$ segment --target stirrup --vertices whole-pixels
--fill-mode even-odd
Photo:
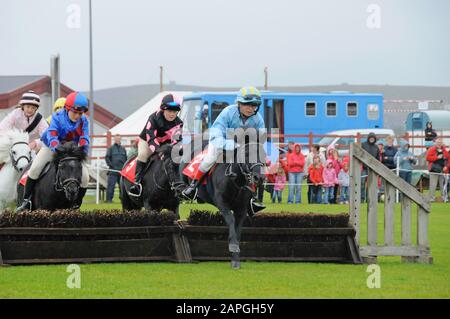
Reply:
[[[254,198],[251,198],[250,202],[251,214],[249,211],[249,217],[251,217],[253,216],[260,211],[266,208],[266,206],[262,204],[256,202]]]
[[[17,207],[15,211],[16,213],[19,212],[26,210],[31,210],[32,208],[32,201],[29,199],[24,199],[22,203],[19,207]],[[26,207],[22,208],[24,205],[28,205]]]
[[[129,191],[127,191],[128,195],[134,197],[140,197],[142,193],[142,187],[141,183],[136,183],[132,186],[138,186],[139,190],[139,193],[137,194],[135,194]]]
[[[194,196],[191,198],[190,196],[186,195],[184,191],[181,193],[185,199],[192,201],[196,200],[198,193],[198,187],[196,187],[192,190],[195,191]]]

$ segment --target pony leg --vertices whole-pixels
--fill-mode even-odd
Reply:
[[[239,242],[235,224],[236,222],[234,214],[231,210],[221,210],[221,213],[225,220],[228,226],[229,230],[229,235],[228,239],[229,247],[229,251],[231,254],[231,267],[234,269],[240,269],[240,261],[239,252],[240,254]]]
[[[243,225],[247,215],[247,210],[242,210],[244,211],[240,211],[236,212],[235,216],[235,226],[237,239],[238,243],[238,247],[239,247],[241,238],[242,230]],[[240,269],[240,248],[238,252],[236,252],[232,253],[232,268],[235,269]]]
[[[228,244],[229,242],[229,252],[234,253],[236,253],[240,251],[235,227],[235,219],[234,215],[232,211],[228,209],[223,210],[221,209],[220,211],[225,220],[226,223],[229,229]]]

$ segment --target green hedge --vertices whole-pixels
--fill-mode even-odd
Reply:
[[[256,215],[250,219],[248,217],[244,223],[244,227],[267,227],[300,228],[324,228],[349,227],[349,215],[345,213],[335,214],[311,213],[291,213],[281,212],[279,213],[261,213]],[[190,225],[203,226],[226,226],[225,222],[219,211],[214,213],[207,211],[195,210],[191,210],[190,214],[187,221]]]
[[[16,213],[8,209],[0,216],[0,227],[30,227],[53,228],[71,228],[94,227],[129,227],[152,226],[160,226],[173,225],[176,220],[176,215],[172,212],[140,211],[99,210],[95,210],[87,212],[83,212],[71,210],[57,210],[52,212],[44,210],[27,211]]]

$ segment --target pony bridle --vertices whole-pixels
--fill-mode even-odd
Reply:
[[[168,162],[170,167],[169,170],[166,166],[166,162],[164,154],[159,154],[159,158],[161,159],[163,168],[169,182],[170,188],[175,194],[176,196],[181,193],[184,188],[184,183],[180,181],[177,182],[173,176],[173,171],[174,171],[173,167],[173,163],[171,159],[167,159]],[[156,186],[161,189],[165,189],[159,185],[155,182]]]
[[[58,191],[63,191],[67,193],[67,189],[69,185],[74,184],[78,189],[81,185],[81,184],[79,180],[75,178],[68,178],[62,181],[61,182],[59,174],[60,170],[60,166],[62,162],[73,160],[80,161],[78,158],[74,157],[68,157],[60,160],[58,164],[58,167],[56,175],[55,190]]]
[[[26,156],[24,155],[20,156],[16,159],[14,158],[13,151],[14,146],[21,144],[24,144],[28,146],[28,143],[26,142],[21,141],[13,144],[10,151],[10,155],[11,161],[13,166],[16,171],[19,171],[17,167],[18,163],[21,159],[25,159],[27,160],[27,164],[30,163],[31,159],[31,154],[30,156]]]

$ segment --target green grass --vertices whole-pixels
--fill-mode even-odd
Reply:
[[[387,257],[378,259],[381,270],[381,289],[367,289],[367,265],[351,265],[316,263],[242,262],[242,269],[236,271],[231,269],[229,262],[203,262],[191,264],[157,263],[126,263],[81,265],[81,289],[70,289],[66,287],[67,276],[66,265],[24,266],[0,267],[0,298],[450,298],[450,204],[437,203],[432,205],[432,212],[430,216],[430,243],[434,264],[430,265],[401,263],[399,257]],[[268,212],[290,211],[301,212],[345,212],[348,208],[344,205],[270,204],[266,198]],[[81,209],[87,210],[98,208],[106,209],[121,208],[117,198],[113,204],[95,205],[91,196]],[[186,218],[191,208],[205,208],[215,212],[215,208],[209,205],[184,204],[181,208],[181,218]],[[396,242],[400,241],[400,207],[396,206]],[[366,217],[362,213],[361,230],[363,244],[366,236]],[[383,225],[382,207],[380,206],[378,224]],[[382,226],[378,234],[382,244]],[[283,200],[287,199],[286,193]]]

